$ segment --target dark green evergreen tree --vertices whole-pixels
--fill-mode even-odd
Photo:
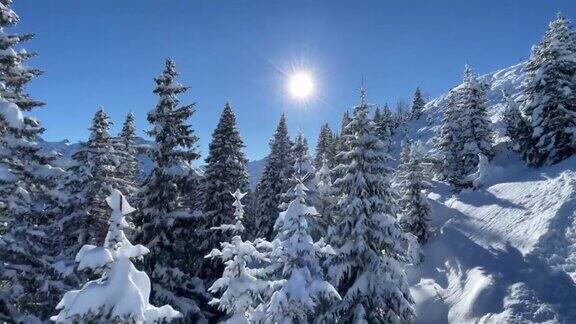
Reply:
[[[390,147],[392,139],[391,140],[392,132],[392,121],[389,109],[385,105],[382,111],[378,106],[376,109],[373,116],[374,130],[377,136],[383,143],[388,151]]]
[[[274,135],[270,141],[270,153],[266,159],[266,163],[260,181],[256,187],[255,194],[254,218],[256,232],[254,236],[271,240],[274,236],[273,230],[275,221],[280,210],[279,208],[282,201],[282,194],[288,190],[290,186],[290,180],[292,176],[294,168],[294,156],[292,150],[293,142],[289,139],[285,115],[283,113]]]
[[[203,250],[207,254],[213,249],[220,248],[220,242],[229,242],[234,233],[224,230],[211,230],[211,228],[234,223],[234,197],[230,194],[238,190],[245,193],[248,189],[247,160],[243,152],[244,145],[236,124],[236,117],[230,105],[226,103],[217,126],[213,133],[206,162],[204,184],[205,197],[204,210],[206,235],[203,239]],[[222,274],[223,266],[221,262],[215,260],[203,264],[202,272],[209,281],[217,279]]]
[[[319,134],[316,148],[315,152],[314,165],[317,169],[322,168],[323,160],[326,159],[328,164],[328,167],[332,167],[334,163],[335,154],[334,150],[336,145],[334,144],[335,138],[329,125],[326,123],[321,126],[320,134]]]
[[[180,106],[178,96],[189,89],[176,81],[177,74],[174,62],[167,58],[163,73],[155,78],[156,86],[154,92],[159,98],[157,105],[147,116],[152,128],[148,133],[154,140],[151,155],[153,167],[140,192],[141,212],[137,220],[139,230],[136,240],[150,249],[150,253],[143,262],[146,272],[151,275],[152,287],[151,300],[158,304],[168,303],[184,314],[186,322],[201,322],[206,320],[207,301],[211,298],[206,292],[202,281],[194,275],[197,270],[198,261],[204,257],[199,250],[201,240],[196,233],[202,214],[188,207],[201,205],[188,196],[190,192],[194,192],[194,188],[190,188],[190,178],[197,176],[191,163],[199,158],[197,150],[197,138],[187,120],[195,113],[194,104]]]
[[[400,204],[402,215],[399,222],[403,230],[416,236],[420,245],[427,242],[429,235],[430,206],[426,197],[424,191],[430,188],[430,184],[426,180],[424,169],[426,165],[424,161],[425,153],[420,142],[418,142],[406,147],[407,155],[400,168],[400,189],[401,195]]]
[[[33,321],[35,317],[46,320],[53,310],[61,293],[68,288],[52,266],[57,252],[59,230],[57,220],[63,211],[64,205],[62,190],[56,185],[65,175],[64,170],[52,166],[54,156],[41,151],[37,141],[43,130],[39,120],[26,113],[44,104],[29,95],[26,89],[28,83],[43,72],[24,63],[36,54],[18,48],[21,44],[33,38],[32,34],[11,34],[6,31],[17,24],[21,18],[11,9],[11,0],[1,0],[0,5],[0,202],[0,320],[8,322]]]
[[[416,120],[420,119],[423,113],[425,106],[426,103],[421,92],[419,87],[417,87],[415,92],[414,95],[411,110],[411,119]]]
[[[72,157],[73,163],[69,170],[69,177],[66,183],[66,188],[70,195],[68,216],[60,220],[66,230],[65,240],[69,243],[64,244],[65,250],[69,251],[70,261],[73,265],[75,253],[85,244],[101,245],[106,235],[108,227],[108,209],[105,199],[110,193],[111,188],[124,188],[127,184],[125,180],[119,177],[118,168],[119,164],[118,153],[114,140],[109,133],[111,123],[105,110],[101,109],[96,112],[92,120],[89,139],[81,144],[79,149]]]
[[[122,129],[116,144],[117,149],[120,153],[120,158],[118,168],[118,178],[125,180],[126,185],[121,188],[114,188],[119,190],[124,194],[129,197],[136,192],[136,186],[139,174],[139,166],[136,157],[137,152],[136,141],[135,119],[133,113],[129,112],[126,116]]]
[[[354,117],[347,127],[350,135],[346,135],[347,142],[350,146],[349,150],[339,154],[346,156],[347,163],[336,166],[342,176],[335,180],[334,184],[341,195],[336,206],[338,220],[328,233],[329,242],[337,253],[327,263],[329,275],[342,298],[331,310],[330,322],[357,323],[391,323],[399,321],[409,321],[414,317],[413,302],[402,264],[408,261],[407,248],[408,241],[397,222],[397,209],[394,202],[390,179],[390,169],[386,166],[388,157],[384,145],[375,135],[373,124],[368,117],[368,107],[363,90],[361,101],[354,111]]]

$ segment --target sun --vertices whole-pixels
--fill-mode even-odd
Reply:
[[[309,73],[305,72],[299,72],[294,74],[289,77],[289,85],[288,90],[292,96],[298,99],[304,99],[309,97],[313,93],[314,89],[314,82],[312,78]]]

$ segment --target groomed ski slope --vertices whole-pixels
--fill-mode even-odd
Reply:
[[[498,154],[491,163],[484,185],[478,190],[454,194],[446,184],[436,181],[429,195],[432,208],[432,225],[434,234],[424,249],[425,261],[421,266],[408,268],[408,275],[418,317],[415,323],[576,323],[576,156],[556,165],[537,169],[526,167],[518,155],[507,148],[502,115],[504,108],[501,90],[505,90],[518,100],[521,96],[521,88],[523,63],[480,77],[491,86],[487,92],[488,111],[494,128]],[[433,137],[441,124],[445,95],[428,102],[426,119],[409,123],[407,131],[411,139],[421,139],[430,149]],[[393,156],[398,156],[399,147],[395,146]]]

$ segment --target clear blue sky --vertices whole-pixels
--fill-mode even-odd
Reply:
[[[37,37],[25,46],[40,55],[30,62],[47,73],[32,83],[29,89],[33,96],[48,103],[35,113],[47,129],[44,137],[48,140],[82,140],[86,138],[90,119],[99,106],[105,107],[116,123],[112,131],[117,132],[127,110],[132,109],[136,115],[139,135],[148,127],[145,115],[156,103],[153,78],[162,70],[164,57],[173,57],[179,70],[181,82],[192,87],[181,99],[183,103],[197,102],[198,111],[190,121],[200,138],[200,149],[205,157],[209,140],[225,101],[230,100],[236,112],[249,159],[257,159],[267,155],[268,141],[283,110],[287,113],[291,133],[302,130],[313,146],[321,123],[326,121],[338,128],[341,113],[358,101],[357,91],[361,78],[365,77],[370,101],[378,104],[409,100],[417,85],[433,98],[460,81],[464,63],[468,63],[481,74],[514,64],[529,56],[530,47],[541,38],[549,22],[559,10],[572,20],[576,19],[576,5],[573,0],[555,1],[532,0],[446,1],[327,1],[141,0],[108,0],[90,1],[68,0],[16,0],[13,7],[22,18],[18,30],[35,33]],[[282,71],[291,71],[295,66],[312,70],[317,78],[317,97],[304,107],[295,103],[286,96],[286,81]]]

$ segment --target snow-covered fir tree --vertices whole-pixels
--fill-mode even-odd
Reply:
[[[244,230],[242,223],[244,211],[241,201],[245,194],[237,189],[232,195],[234,200],[233,207],[235,207],[234,217],[236,222],[232,224],[224,224],[214,230],[223,231],[230,231],[237,234],[228,241],[223,242],[220,249],[213,249],[207,257],[212,258],[219,258],[226,264],[221,278],[217,279],[209,289],[213,293],[221,297],[212,299],[210,304],[217,305],[220,310],[227,314],[224,323],[233,324],[246,324],[251,322],[255,308],[271,288],[270,282],[264,279],[265,273],[262,269],[257,267],[251,268],[255,265],[265,264],[269,261],[267,253],[259,251],[257,244],[242,240],[241,234]]]
[[[167,305],[157,308],[149,303],[151,284],[148,275],[144,272],[137,270],[130,259],[141,258],[149,252],[147,248],[139,244],[134,246],[127,238],[123,229],[129,225],[124,216],[135,211],[118,189],[113,189],[106,201],[108,205],[112,210],[109,228],[102,246],[84,245],[77,254],[78,270],[91,269],[102,275],[99,279],[87,282],[81,289],[67,292],[55,308],[60,312],[50,319],[58,323],[102,323],[106,322],[121,323],[155,323],[168,322],[182,315]]]
[[[551,22],[541,42],[532,49],[531,56],[525,67],[525,77],[523,86],[524,99],[521,105],[521,110],[526,119],[531,132],[531,140],[524,153],[527,163],[537,166],[556,163],[572,155],[576,152],[576,91],[576,38],[569,21],[559,13],[557,18]]]
[[[412,104],[410,116],[412,120],[418,120],[422,116],[425,106],[426,103],[419,87],[417,87],[414,94]]]
[[[518,104],[507,92],[503,92],[503,97],[505,101],[504,120],[506,127],[506,134],[510,139],[512,145],[512,149],[518,152],[525,152],[528,144],[531,133],[527,123],[525,119],[522,115]]]
[[[379,106],[375,110],[373,118],[374,128],[375,132],[379,138],[388,150],[391,145],[391,141],[393,122],[391,113],[386,104],[381,110]]]
[[[148,133],[155,140],[151,152],[153,167],[140,192],[141,212],[136,219],[139,229],[136,237],[138,242],[142,243],[150,249],[150,254],[144,261],[144,267],[152,278],[152,300],[157,303],[169,303],[182,313],[186,321],[203,322],[206,318],[205,308],[209,297],[201,280],[193,276],[198,259],[202,257],[199,251],[200,243],[195,231],[198,226],[199,213],[187,207],[197,204],[190,199],[189,179],[194,172],[191,163],[199,158],[196,148],[198,139],[190,126],[185,123],[194,113],[194,104],[180,106],[178,95],[189,89],[176,81],[177,74],[174,62],[167,58],[163,73],[155,78],[156,86],[154,92],[159,98],[156,107],[148,113],[148,121],[152,124],[152,128]]]
[[[205,222],[204,226],[208,229],[225,224],[231,224],[234,219],[234,200],[230,193],[237,189],[246,192],[248,188],[247,160],[243,152],[244,145],[236,124],[236,117],[230,105],[226,103],[217,126],[212,135],[212,140],[209,146],[209,152],[206,161],[204,184],[204,212]],[[220,231],[208,230],[203,238],[203,250],[208,251],[218,247],[220,242],[228,242],[232,234],[228,231]],[[222,271],[222,263],[216,261],[203,264],[202,272],[211,280],[216,279]]]
[[[122,175],[118,172],[119,154],[125,156],[121,149],[110,135],[109,130],[111,123],[108,115],[103,109],[99,109],[95,114],[92,120],[89,139],[85,142],[81,143],[80,147],[72,157],[73,163],[69,169],[69,177],[66,183],[66,188],[70,195],[68,216],[62,217],[60,221],[61,225],[65,231],[65,238],[64,249],[68,251],[69,256],[73,259],[73,253],[85,244],[101,245],[108,226],[108,214],[105,199],[110,193],[110,188],[126,188],[131,184],[119,177]]]
[[[427,181],[424,172],[426,166],[424,161],[425,153],[421,143],[417,142],[407,147],[408,152],[408,156],[406,160],[402,162],[400,179],[401,195],[400,206],[401,204],[401,215],[400,224],[402,229],[407,233],[411,233],[417,237],[420,244],[426,243],[429,236],[429,227],[428,223],[430,219],[430,205],[424,191],[431,187]]]
[[[294,143],[292,149],[295,170],[294,172],[298,174],[306,186],[307,185],[315,183],[313,179],[316,171],[314,165],[313,161],[309,154],[308,142],[303,133],[302,132],[298,132],[294,140]]]
[[[33,38],[34,34],[8,34],[3,28],[15,26],[19,22],[20,18],[11,8],[12,0],[3,0],[1,3],[2,7],[0,9],[2,16],[0,20],[0,26],[2,30],[0,38],[0,47],[2,50],[0,57],[0,69],[1,79],[3,86],[0,92],[3,98],[15,104],[23,111],[29,111],[37,107],[45,105],[44,103],[33,98],[25,90],[27,84],[34,78],[42,74],[42,71],[33,67],[25,65],[25,61],[35,56],[36,54],[25,50],[15,48],[20,44]],[[32,122],[30,131],[39,126]]]
[[[11,0],[2,0],[0,5],[0,258],[0,318],[9,322],[32,321],[36,318],[46,319],[57,302],[57,297],[65,286],[52,266],[57,248],[57,239],[58,229],[55,225],[57,217],[62,211],[64,198],[61,190],[57,186],[57,182],[64,177],[64,171],[51,165],[54,157],[42,152],[37,142],[43,130],[38,119],[28,116],[27,112],[44,104],[29,95],[26,89],[27,84],[43,72],[24,63],[35,54],[17,48],[23,43],[31,39],[33,34],[11,34],[7,29],[16,25],[21,18],[11,9]]]
[[[478,81],[471,68],[466,64],[462,86],[457,87],[456,94],[456,103],[458,107],[461,127],[458,138],[462,149],[462,153],[464,173],[468,174],[472,172],[478,163],[478,154],[483,154],[490,159],[494,156],[493,143],[493,137],[491,127],[491,123],[487,115],[487,108],[485,96],[485,85]]]
[[[351,150],[339,153],[348,157],[349,163],[337,166],[343,176],[335,180],[335,185],[343,195],[339,200],[336,207],[339,220],[329,231],[329,242],[337,253],[328,262],[328,272],[343,299],[331,311],[332,321],[360,323],[386,323],[400,320],[409,321],[414,317],[413,303],[402,265],[408,260],[407,249],[408,242],[397,221],[397,209],[394,202],[390,181],[390,170],[386,165],[388,157],[383,144],[374,134],[373,124],[368,117],[368,106],[363,95],[360,105],[355,108],[353,120],[347,125],[350,134],[347,138]]]
[[[321,168],[324,159],[326,159],[329,167],[333,167],[336,152],[334,152],[335,146],[334,142],[335,138],[333,133],[329,125],[326,123],[321,126],[321,129],[318,138],[317,145],[315,151],[314,165],[316,169]]]
[[[335,151],[336,155],[335,158],[334,167],[342,162],[338,160],[338,153],[345,150],[347,146],[346,147],[345,135],[347,135],[347,130],[346,126],[348,125],[351,120],[350,116],[348,111],[345,111],[342,118],[341,122],[340,131],[339,135],[335,139]]]
[[[273,248],[270,254],[270,265],[266,271],[277,284],[274,292],[266,302],[258,308],[263,323],[309,323],[325,317],[327,312],[340,298],[336,290],[324,277],[324,272],[319,262],[334,251],[322,241],[314,242],[309,233],[309,223],[311,217],[317,217],[316,210],[306,204],[306,189],[301,179],[292,190],[296,197],[290,203],[286,211],[280,213],[276,224],[278,232],[272,244]]]
[[[126,182],[126,186],[119,188],[120,191],[129,196],[136,192],[136,184],[138,179],[139,167],[136,157],[137,152],[136,139],[135,118],[133,113],[129,112],[126,116],[123,126],[116,143],[118,151],[122,152],[117,170],[118,176]]]
[[[316,197],[314,200],[314,206],[318,212],[318,216],[311,219],[311,228],[310,235],[316,240],[326,237],[329,227],[335,224],[334,206],[335,206],[337,198],[331,177],[331,172],[328,161],[325,159],[315,175],[316,189]]]
[[[462,127],[460,115],[460,111],[456,105],[455,92],[453,90],[448,94],[446,107],[444,109],[444,113],[440,130],[435,139],[435,147],[439,154],[440,165],[439,169],[440,177],[448,182],[458,190],[465,186],[465,179],[466,175],[462,163],[462,149],[459,137]]]
[[[403,166],[407,165],[410,159],[411,145],[411,141],[409,140],[403,140],[401,143],[400,160],[400,164],[399,169],[402,170]]]
[[[410,119],[411,114],[409,105],[403,101],[399,101],[396,105],[396,110],[393,116],[394,124],[394,129],[393,134],[397,134],[402,139],[406,137],[408,132],[408,122]]]
[[[254,236],[270,240],[274,237],[273,233],[274,223],[278,214],[280,205],[282,201],[282,194],[288,191],[290,187],[290,181],[294,168],[294,156],[292,150],[293,142],[289,139],[285,115],[282,114],[275,133],[270,141],[270,152],[266,159],[266,163],[260,180],[256,188],[254,197],[255,201],[253,213],[255,228],[256,231]]]
[[[341,123],[340,134],[342,135],[347,133],[347,126],[351,121],[352,119],[348,111],[345,111],[342,118]]]
[[[311,158],[308,153],[308,144],[306,139],[302,132],[298,132],[294,140],[292,150],[294,162],[293,167],[293,173],[289,185],[290,189],[283,193],[282,194],[282,202],[280,206],[281,210],[285,210],[290,202],[296,197],[294,190],[293,190],[299,181],[303,181],[312,194],[312,199],[316,199],[315,188],[316,188],[315,177],[316,171]]]

